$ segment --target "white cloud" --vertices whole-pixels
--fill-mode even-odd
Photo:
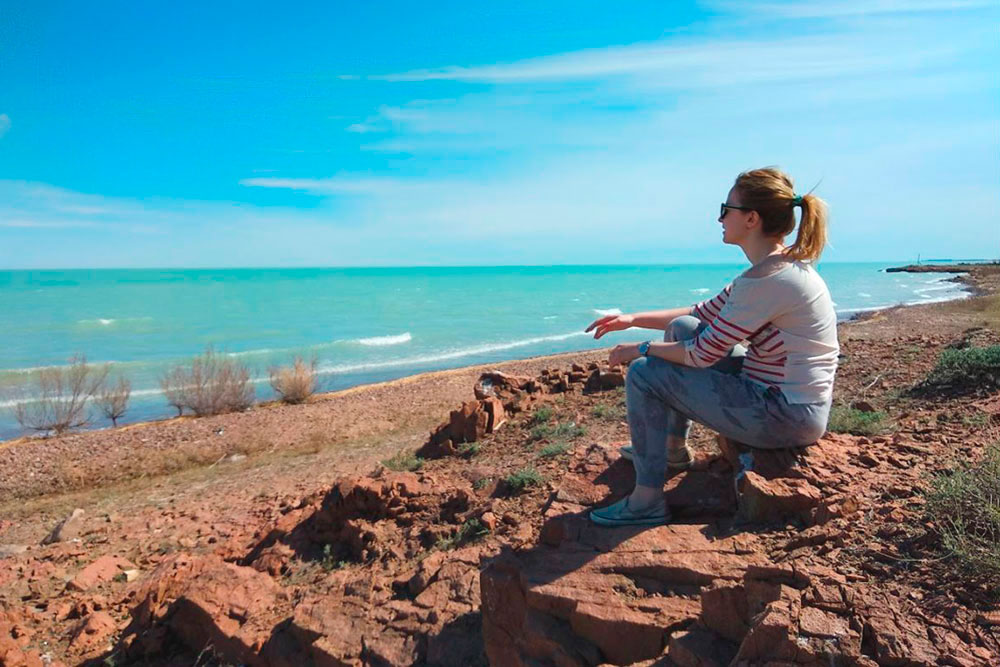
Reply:
[[[992,0],[826,0],[822,2],[806,2],[796,1],[751,3],[731,0],[712,0],[703,4],[711,9],[733,13],[744,13],[751,12],[756,15],[780,18],[835,18],[865,16],[938,12],[947,12],[991,7],[996,5]]]

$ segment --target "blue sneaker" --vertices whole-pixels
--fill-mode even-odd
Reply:
[[[609,506],[593,510],[589,514],[591,521],[598,525],[615,527],[616,526],[649,525],[664,525],[671,519],[665,503],[661,501],[646,509],[636,512],[629,508],[628,502],[629,498],[627,497]]]

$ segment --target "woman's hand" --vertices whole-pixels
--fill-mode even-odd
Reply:
[[[595,329],[594,338],[598,339],[607,333],[615,331],[625,330],[633,326],[633,316],[628,314],[622,314],[620,315],[607,315],[600,318],[592,323],[585,329],[585,334]]]
[[[609,366],[613,367],[617,365],[622,365],[626,366],[633,360],[640,356],[638,344],[621,344],[614,347],[609,354]]]

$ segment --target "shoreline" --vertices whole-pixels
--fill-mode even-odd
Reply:
[[[350,396],[367,390],[383,389],[476,371],[501,370],[507,365],[536,364],[545,360],[559,361],[569,358],[590,358],[594,355],[605,357],[610,347],[586,348],[552,354],[507,358],[495,361],[416,372],[385,380],[366,382],[332,391],[315,392],[309,404]],[[838,315],[838,326],[850,322],[863,321],[883,312],[901,308],[910,308],[957,301],[990,293],[969,277],[978,269],[997,265],[991,261],[978,264],[965,263],[952,265],[906,265],[882,269],[887,273],[907,272],[916,273],[958,273],[949,282],[959,283],[964,292],[953,297],[910,303],[889,304],[867,308],[847,309],[844,316]],[[169,416],[126,422],[115,428],[109,425],[95,428],[81,428],[63,436],[114,432],[126,429],[144,428],[186,419],[195,419],[192,415]],[[28,433],[7,438],[0,437],[0,450],[23,443],[49,440],[56,437]],[[247,411],[232,414],[246,414],[257,410],[266,409],[281,402],[274,398],[257,402]],[[259,378],[256,382],[267,381]]]

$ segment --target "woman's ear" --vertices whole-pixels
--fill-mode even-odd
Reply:
[[[749,230],[759,227],[762,221],[759,214],[756,210],[749,211],[746,221],[746,228]]]

